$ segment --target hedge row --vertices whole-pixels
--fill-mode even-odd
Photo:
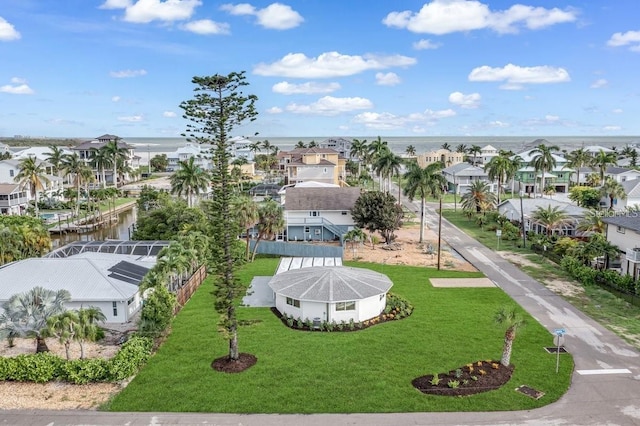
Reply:
[[[76,384],[84,384],[92,382],[115,382],[123,380],[135,374],[150,356],[152,348],[152,340],[144,337],[133,337],[124,344],[112,359],[88,359],[66,360],[48,352],[22,355],[9,358],[0,358],[0,381],[14,381],[44,383],[54,380],[64,381]]]
[[[622,275],[613,270],[599,270],[585,265],[579,260],[571,256],[566,256],[562,258],[561,265],[571,276],[584,285],[602,284],[624,293],[632,295],[640,295],[640,281],[635,281],[630,275]]]

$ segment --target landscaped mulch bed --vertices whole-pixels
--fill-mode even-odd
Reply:
[[[246,353],[239,353],[239,359],[234,361],[230,359],[228,355],[218,358],[213,361],[211,366],[215,370],[220,372],[231,373],[238,373],[243,371],[251,367],[257,363],[257,359],[254,355]]]
[[[497,389],[509,381],[513,372],[514,366],[505,367],[498,361],[477,361],[448,372],[438,374],[438,379],[434,379],[434,375],[427,375],[416,378],[412,382],[413,386],[422,392],[428,394],[451,396],[465,396]]]

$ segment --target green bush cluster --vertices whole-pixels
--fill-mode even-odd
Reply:
[[[58,380],[78,384],[84,384],[92,382],[113,382],[123,380],[133,375],[146,361],[151,354],[152,346],[152,340],[144,337],[133,337],[124,344],[114,357],[108,360],[104,359],[78,359],[68,361],[48,352],[22,355],[10,358],[0,358],[0,381],[14,381],[44,383],[54,380]]]
[[[585,265],[578,259],[572,256],[566,256],[562,258],[561,265],[572,277],[584,285],[602,284],[628,294],[636,295],[640,295],[640,282],[634,281],[632,277],[628,275],[620,275],[617,271],[611,270],[599,270]]]

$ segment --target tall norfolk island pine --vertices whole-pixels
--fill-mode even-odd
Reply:
[[[246,121],[254,121],[257,114],[254,105],[257,100],[256,95],[244,95],[240,89],[249,84],[245,81],[244,72],[233,72],[225,76],[216,74],[212,76],[194,77],[192,81],[196,86],[193,99],[183,102],[179,105],[184,111],[184,118],[191,120],[184,135],[188,141],[213,145],[213,157],[215,165],[212,175],[213,187],[213,199],[210,211],[212,219],[212,254],[216,275],[216,280],[214,290],[216,310],[221,314],[220,327],[229,342],[229,361],[236,361],[240,359],[237,336],[238,323],[236,314],[235,299],[240,295],[241,287],[235,275],[232,248],[233,242],[238,234],[236,224],[232,217],[232,188],[230,172],[228,168],[230,156],[228,136],[235,127]]]

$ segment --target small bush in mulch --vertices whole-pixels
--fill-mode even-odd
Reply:
[[[211,367],[215,370],[220,372],[231,373],[238,373],[246,370],[251,367],[257,363],[257,357],[251,354],[245,353],[239,353],[239,360],[231,360],[228,355],[223,357],[218,358],[213,361]]]
[[[445,373],[427,375],[416,378],[412,381],[412,385],[420,391],[426,394],[430,394],[450,396],[466,396],[497,389],[509,381],[514,369],[513,365],[506,367],[502,365],[499,361],[478,361]]]

